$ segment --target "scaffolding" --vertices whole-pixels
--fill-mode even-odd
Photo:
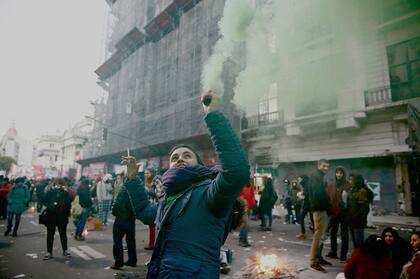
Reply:
[[[92,154],[92,157],[118,153],[128,147],[133,150],[204,136],[206,132],[202,118],[200,97],[201,93],[201,75],[203,64],[211,54],[212,48],[219,38],[218,24],[223,12],[225,0],[208,1],[204,0],[147,0],[143,1],[128,0],[124,1],[113,1],[110,5],[112,14],[115,18],[107,48],[113,53],[96,71],[101,83],[106,83],[109,91],[104,122],[111,132],[99,154]],[[226,63],[224,71],[225,92],[232,92],[225,96],[226,100],[224,109],[230,119],[235,118],[236,128],[239,128],[239,119],[234,108],[230,103],[233,97],[234,77],[241,70],[240,63],[233,59]],[[153,154],[159,156],[168,151],[164,148],[160,154]]]

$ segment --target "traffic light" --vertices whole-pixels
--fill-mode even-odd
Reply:
[[[105,141],[107,140],[108,131],[107,128],[103,128],[102,131],[102,140]]]

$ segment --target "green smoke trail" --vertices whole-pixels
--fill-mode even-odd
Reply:
[[[214,47],[212,55],[204,66],[202,76],[202,86],[204,91],[211,90],[223,95],[224,89],[221,77],[224,62],[230,57],[232,56],[235,44],[246,40],[248,36],[248,29],[253,18],[254,14],[251,4],[249,0],[227,0],[225,6],[221,21],[219,22],[219,26],[221,37]]]

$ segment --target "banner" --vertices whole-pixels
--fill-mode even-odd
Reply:
[[[374,201],[380,201],[380,183],[378,182],[368,182],[366,183],[368,187],[374,194]]]

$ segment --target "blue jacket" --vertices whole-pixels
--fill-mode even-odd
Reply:
[[[21,214],[26,211],[28,207],[28,203],[30,198],[30,194],[29,190],[26,185],[22,183],[18,183],[13,186],[10,190],[8,194],[8,202],[7,211],[13,213],[17,214]]]
[[[238,138],[227,120],[221,112],[215,111],[208,114],[204,117],[221,164],[222,170],[214,180],[206,180],[194,185],[175,200],[169,208],[165,208],[165,200],[155,203],[150,203],[141,181],[137,178],[132,180],[126,181],[125,185],[132,198],[136,218],[147,224],[156,224],[157,237],[154,251],[148,267],[147,279],[197,278],[195,279],[204,279],[219,278],[220,260],[219,262],[220,249],[223,243],[225,230],[233,203],[239,195],[243,186],[249,179],[249,166],[247,158]]]

